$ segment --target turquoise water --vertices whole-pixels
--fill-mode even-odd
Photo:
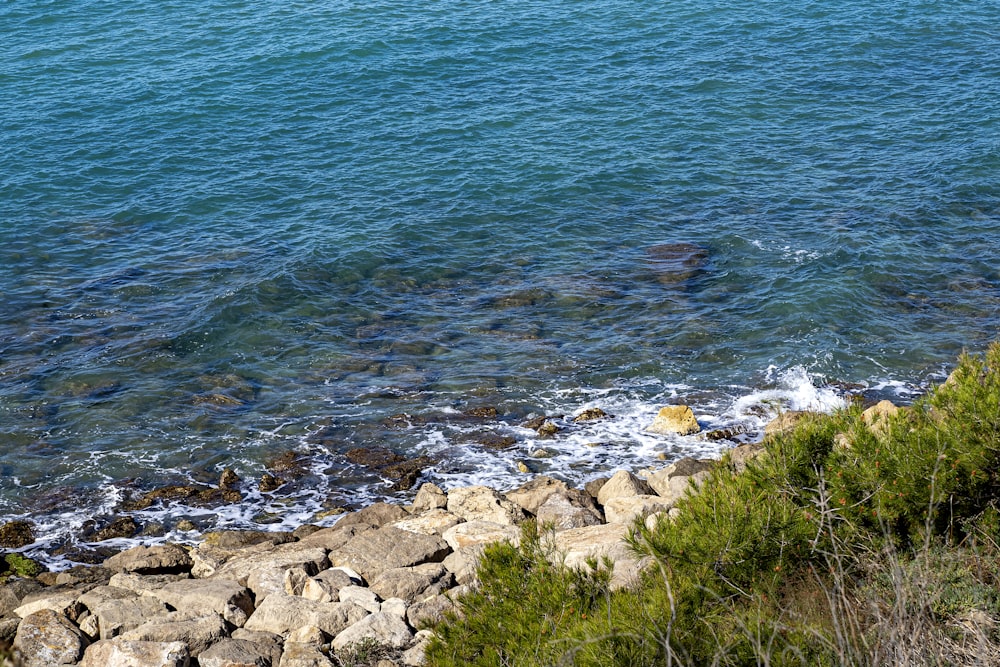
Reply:
[[[142,522],[172,523],[184,516],[202,527],[314,520],[318,511],[392,494],[379,475],[344,458],[350,448],[379,446],[438,459],[422,478],[449,486],[481,481],[510,486],[525,478],[516,464],[542,446],[555,456],[530,461],[537,470],[581,481],[618,466],[638,467],[686,453],[711,456],[727,443],[646,436],[640,429],[664,402],[690,402],[705,427],[760,428],[763,405],[831,407],[844,383],[861,384],[868,396],[907,397],[945,374],[961,349],[980,350],[997,335],[1000,309],[1000,7],[994,2],[551,2],[76,3],[18,1],[0,9],[0,515],[33,518],[46,545],[57,545],[87,517],[118,513],[120,499],[164,483],[213,482],[226,466],[243,476],[245,504],[209,511],[180,504],[133,513]],[[573,413],[599,404],[617,419],[572,427],[545,442],[520,424],[533,415]],[[287,450],[303,455],[309,473],[276,495],[260,494],[254,480]],[[496,452],[475,440],[485,432],[515,438],[514,447]],[[460,412],[495,406],[497,418],[469,422]],[[407,429],[383,419],[411,414]]]

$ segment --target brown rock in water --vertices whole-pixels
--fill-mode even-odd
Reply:
[[[653,422],[645,431],[660,434],[668,434],[688,435],[700,432],[700,427],[690,407],[685,405],[674,405],[661,408]]]
[[[609,416],[605,411],[600,408],[594,407],[585,409],[573,418],[573,421],[577,423],[592,421],[608,418]]]
[[[265,466],[270,472],[283,475],[286,479],[290,479],[294,480],[304,476],[308,473],[308,458],[304,455],[298,452],[288,450],[267,462]]]
[[[346,451],[345,456],[350,462],[372,468],[377,468],[391,464],[400,462],[405,460],[405,457],[390,450],[384,447],[360,447]]]
[[[226,468],[220,476],[219,488],[226,491],[235,489],[240,480],[239,476],[230,468]]]
[[[494,407],[489,406],[487,407],[482,407],[472,408],[463,412],[463,416],[484,420],[495,420],[498,416],[498,410]]]
[[[481,433],[475,434],[471,437],[475,442],[483,446],[487,449],[497,451],[508,449],[514,446],[517,442],[516,438],[512,436],[499,434],[494,432]]]
[[[654,245],[646,248],[646,255],[648,264],[660,282],[666,285],[677,285],[695,277],[707,268],[709,257],[709,251],[702,246],[690,243],[681,242]]]
[[[5,523],[0,529],[0,547],[15,549],[31,544],[35,541],[32,525],[28,521],[17,520]]]
[[[128,538],[132,537],[140,530],[140,526],[136,520],[130,516],[120,516],[113,519],[111,523],[98,530],[84,534],[84,541],[89,542],[95,542],[119,538]]]
[[[413,487],[424,469],[436,463],[435,459],[425,456],[421,456],[416,458],[387,466],[378,470],[381,474],[396,481],[391,487],[392,491],[407,490]]]
[[[271,492],[279,488],[285,484],[285,480],[277,477],[269,473],[263,473],[259,482],[259,488],[261,492]]]

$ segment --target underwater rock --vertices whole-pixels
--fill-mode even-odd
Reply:
[[[605,411],[597,407],[585,409],[575,416],[573,417],[573,421],[576,423],[594,421],[610,417]]]
[[[707,267],[709,259],[708,249],[696,244],[681,242],[654,245],[646,248],[645,252],[648,264],[661,283],[668,285],[676,285],[687,281],[697,276]]]
[[[285,484],[284,480],[269,473],[263,473],[258,484],[260,492],[272,492]]]
[[[349,450],[345,453],[345,457],[351,462],[360,465],[372,468],[378,468],[403,461],[405,457],[390,450],[384,447],[375,446],[377,447],[360,447]]]

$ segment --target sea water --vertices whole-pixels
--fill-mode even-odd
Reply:
[[[834,409],[852,393],[905,402],[945,376],[962,349],[981,350],[997,335],[1000,308],[1000,8],[996,2],[591,1],[161,2],[112,3],[15,0],[0,5],[0,515],[33,520],[39,540],[29,551],[75,540],[86,521],[126,514],[164,539],[185,539],[181,518],[204,530],[333,522],[331,512],[382,498],[406,499],[376,470],[351,462],[348,451],[375,448],[435,461],[419,478],[448,488],[480,482],[508,489],[541,472],[579,483],[619,468],[637,469],[687,455],[716,456],[734,440],[656,436],[642,431],[662,404],[689,403],[705,430],[730,429],[736,439],[753,439],[778,409]],[[238,473],[245,502],[208,508],[177,500],[127,512],[121,502],[166,484],[214,484],[225,467]],[[290,456],[300,467],[279,492],[261,493],[255,480]],[[562,430],[546,440],[523,424],[548,415]],[[614,418],[574,424],[572,416],[598,406]]]

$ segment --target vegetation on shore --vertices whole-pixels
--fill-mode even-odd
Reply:
[[[510,665],[920,665],[999,664],[1000,655],[1000,344],[993,344],[983,357],[963,356],[949,380],[909,408],[874,421],[858,406],[800,420],[795,430],[767,440],[766,453],[740,472],[727,458],[697,492],[682,500],[677,519],[661,518],[653,528],[636,523],[631,543],[651,563],[635,587],[611,591],[607,567],[595,562],[589,572],[570,571],[552,563],[558,560],[545,546],[545,529],[528,524],[520,548],[500,543],[487,548],[480,566],[481,589],[462,600],[463,614],[439,625],[427,655],[429,666]]]

